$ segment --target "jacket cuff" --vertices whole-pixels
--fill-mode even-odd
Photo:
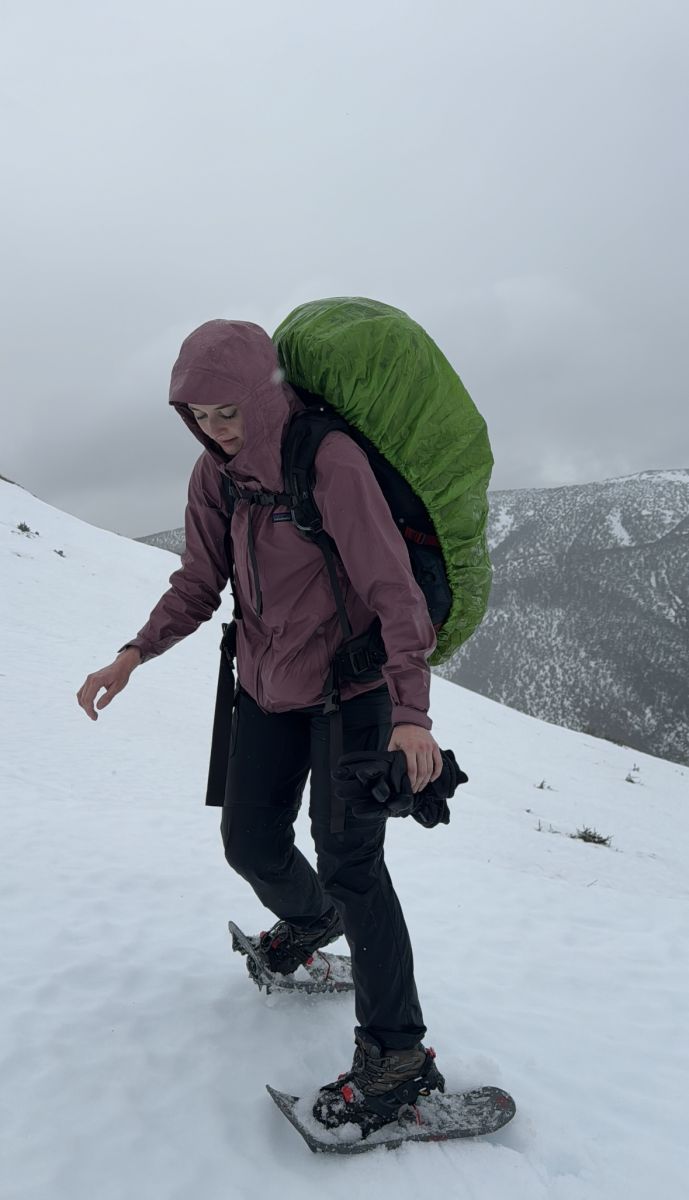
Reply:
[[[392,723],[393,727],[401,724],[414,724],[419,726],[428,730],[432,729],[432,721],[426,713],[418,709],[409,706],[397,705],[393,705],[392,710]]]
[[[138,637],[129,641],[117,650],[117,654],[128,648],[135,648],[139,650],[141,655],[141,663],[145,662],[157,655],[153,652],[150,643]]]

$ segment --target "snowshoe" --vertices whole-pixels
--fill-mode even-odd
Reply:
[[[268,964],[270,960],[260,942],[265,944],[280,939],[281,933],[277,928],[287,923],[279,922],[270,932],[259,935],[247,935],[230,920],[229,925],[233,949],[245,956],[248,973],[255,984],[269,994],[274,991],[295,991],[313,994],[319,993],[351,991],[354,987],[351,970],[351,958],[347,955],[329,954],[319,949],[312,949],[307,957],[306,951],[311,948],[302,943],[297,954],[297,943],[300,939],[300,934],[292,938],[288,932],[280,953],[280,944],[273,949],[274,959],[283,966],[290,965],[290,958],[299,960],[291,973],[272,969]],[[330,929],[322,928],[321,938],[325,935],[327,941],[320,941],[323,946],[338,936],[329,921]],[[287,955],[291,943],[291,954]]]
[[[500,1088],[487,1086],[456,1093],[441,1093],[438,1089],[426,1097],[421,1094],[416,1105],[403,1107],[396,1120],[387,1123],[365,1136],[359,1126],[351,1123],[328,1129],[312,1115],[312,1099],[296,1097],[266,1085],[269,1094],[279,1110],[297,1131],[313,1153],[358,1154],[381,1148],[393,1150],[409,1142],[436,1142],[479,1137],[496,1133],[515,1116],[516,1108],[513,1098]]]

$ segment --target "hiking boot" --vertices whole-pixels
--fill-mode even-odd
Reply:
[[[267,966],[272,972],[284,975],[293,973],[300,966],[308,962],[316,951],[337,939],[343,932],[341,920],[335,908],[331,907],[318,921],[305,928],[296,926],[284,920],[280,920],[268,931],[260,934],[257,949]]]
[[[364,1137],[376,1129],[397,1119],[402,1110],[413,1107],[419,1095],[428,1095],[433,1088],[444,1092],[445,1081],[435,1065],[435,1051],[424,1047],[421,1043],[410,1049],[385,1051],[377,1040],[358,1028],[354,1031],[356,1046],[351,1070],[320,1090],[312,1111],[315,1118],[329,1129],[349,1123],[359,1126]]]

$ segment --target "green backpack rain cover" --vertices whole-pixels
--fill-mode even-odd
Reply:
[[[486,426],[456,372],[426,332],[404,312],[371,299],[337,296],[300,305],[280,324],[273,337],[287,382],[324,398],[341,416],[362,432],[405,479],[425,505],[439,541],[452,596],[451,610],[437,636],[437,647],[429,661],[432,666],[447,660],[470,636],[485,615],[491,583],[491,569],[486,540],[487,492],[493,461]]]

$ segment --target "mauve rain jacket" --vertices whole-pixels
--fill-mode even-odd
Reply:
[[[250,322],[212,320],[186,337],[172,372],[169,401],[204,448],[191,473],[185,517],[186,548],[180,565],[144,627],[127,645],[139,648],[143,662],[166,651],[214,614],[229,576],[226,546],[228,503],[222,476],[229,475],[242,487],[282,492],[281,445],[291,415],[305,406],[282,376],[273,342],[263,329]],[[243,619],[238,621],[237,668],[239,683],[265,712],[283,712],[320,703],[330,662],[342,639],[334,597],[322,551],[299,533],[289,520],[275,519],[289,510],[256,506],[237,500],[231,526],[237,591]],[[314,494],[326,531],[334,540],[342,561],[335,561],[353,636],[363,633],[378,615],[388,658],[382,672],[393,702],[392,724],[411,723],[430,729],[429,708],[430,671],[427,661],[437,642],[424,597],[413,576],[405,543],[363,451],[345,433],[333,431],[324,438],[317,452]],[[187,406],[221,404],[238,406],[245,422],[242,449],[231,457],[204,433]],[[248,550],[249,520],[252,524],[262,601],[261,615]],[[341,692],[343,700],[381,685],[343,682]]]

